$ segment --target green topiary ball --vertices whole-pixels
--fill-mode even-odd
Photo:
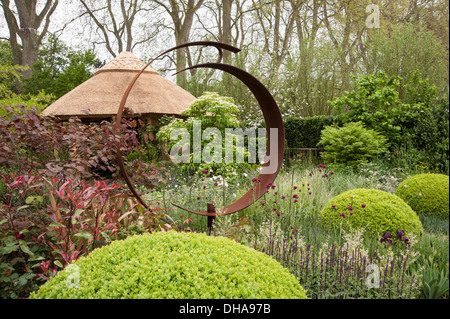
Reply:
[[[297,279],[270,256],[224,237],[213,237],[197,233],[184,233],[172,231],[131,236],[124,240],[113,242],[109,245],[95,250],[86,257],[82,257],[40,287],[37,293],[31,294],[30,299],[51,298],[74,299],[78,298],[113,299],[123,298],[144,299],[180,299],[213,298],[246,299],[289,298],[307,299],[306,292],[300,285]]]
[[[342,225],[344,230],[366,228],[366,233],[382,235],[387,232],[395,235],[397,230],[404,230],[407,236],[413,233],[417,235],[423,232],[423,228],[419,218],[415,212],[400,198],[393,194],[378,190],[372,189],[354,189],[345,192],[331,199],[326,205],[320,213],[320,219],[324,226],[337,226]]]
[[[428,215],[443,217],[449,219],[449,176],[441,174],[419,174],[410,177],[402,182],[398,187],[395,194],[403,199],[417,213],[422,213]]]

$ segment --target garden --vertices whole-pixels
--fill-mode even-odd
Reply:
[[[346,307],[345,300],[449,300],[449,163],[448,5],[445,1],[360,3],[356,1],[221,1],[197,0],[167,1],[140,0],[106,1],[35,0],[25,1],[1,0],[0,41],[0,299],[129,299],[194,301],[223,299],[244,300],[305,299],[293,304],[296,309],[305,300],[336,300]],[[203,67],[217,58],[217,51],[209,45],[184,47],[159,57],[167,48],[197,41],[220,42],[223,48],[238,48],[219,52],[219,61],[251,74],[270,92],[280,112],[284,129],[283,159],[273,181],[266,183],[262,173],[265,152],[258,151],[268,119],[259,99],[238,78]],[[149,58],[159,56],[139,80],[158,77],[154,90],[120,115],[116,112],[123,94],[107,106],[107,99],[124,89]],[[75,101],[82,103],[80,116],[61,117],[43,112],[84,85],[85,90]],[[228,215],[225,209],[245,197],[250,196],[250,204]],[[193,100],[180,113],[168,112],[167,101],[182,109],[182,96]],[[88,97],[94,97],[113,113],[97,112]],[[158,101],[147,114],[132,108],[150,101]],[[85,85],[101,78],[109,80],[99,86]],[[188,313],[188,305],[175,311]],[[71,111],[68,101],[64,111]]]
[[[110,122],[87,125],[75,117],[64,123],[52,118],[39,116],[36,109],[24,106],[9,107],[0,122],[2,134],[0,160],[2,166],[1,193],[1,298],[248,298],[375,299],[448,298],[448,213],[449,209],[448,148],[448,102],[431,106],[426,113],[413,111],[417,104],[400,104],[411,113],[377,114],[377,126],[387,125],[381,132],[370,128],[370,121],[353,121],[352,117],[361,118],[360,110],[382,86],[394,96],[398,85],[384,74],[360,78],[360,89],[332,102],[339,108],[350,95],[361,94],[345,117],[294,119],[286,122],[286,142],[289,147],[304,139],[324,149],[317,160],[287,156],[274,183],[263,186],[258,179],[259,164],[189,163],[173,164],[164,153],[164,147],[171,148],[170,130],[184,126],[191,131],[193,120],[222,129],[239,124],[232,99],[206,92],[185,112],[190,120],[164,118],[154,140],[142,137],[154,130],[139,119],[123,119],[121,127],[122,135],[116,135]],[[210,201],[218,208],[228,205],[254,186],[266,189],[265,194],[252,205],[232,215],[218,215],[208,237],[207,218],[178,209],[173,204],[202,212]],[[148,209],[130,193],[118,169],[114,151],[118,142],[126,159],[126,168]],[[428,144],[430,148],[406,150],[389,149],[389,144],[405,137],[406,133],[420,133],[422,120],[434,134],[415,135],[415,145]],[[79,267],[81,288],[66,289],[75,264]],[[401,133],[387,124],[386,119],[394,119]],[[445,144],[436,145],[447,134]],[[434,117],[437,111],[445,117]]]

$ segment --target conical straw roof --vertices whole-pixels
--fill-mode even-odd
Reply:
[[[94,76],[60,98],[44,110],[41,115],[53,115],[63,119],[75,116],[82,118],[104,118],[116,115],[123,96],[130,83],[138,73],[146,64],[130,52],[123,52],[96,72]],[[129,95],[125,106],[136,114],[144,115],[155,114],[179,115],[182,111],[188,108],[195,99],[190,93],[163,77],[149,66],[141,75],[133,87]]]

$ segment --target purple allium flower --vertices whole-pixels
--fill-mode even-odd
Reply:
[[[334,172],[332,171],[331,170],[330,175],[334,175]]]
[[[319,172],[322,172],[322,169],[319,169]]]
[[[332,209],[336,209],[336,205],[332,205],[332,207],[331,205]]]
[[[352,208],[354,207],[350,206],[346,208],[351,211],[354,209]]]
[[[277,203],[276,199],[274,202],[275,203]]]
[[[205,169],[205,170],[202,171],[202,173],[207,174],[209,171]]]
[[[283,195],[282,194],[281,198],[284,199],[287,197]]]
[[[202,187],[205,189],[208,187],[205,185]]]
[[[294,199],[294,203],[297,203],[298,201],[298,199]]]
[[[294,193],[293,198],[298,199],[299,197],[296,193],[295,195]]]
[[[361,207],[364,208],[366,207],[366,204],[362,204]]]
[[[319,167],[323,167],[323,165],[321,164],[319,164]]]
[[[253,178],[252,181],[252,182],[256,182],[257,180],[257,178]]]
[[[278,208],[273,208],[273,211],[276,211],[277,209]]]
[[[261,202],[261,205],[264,206],[266,204],[263,202]]]
[[[323,164],[323,168],[326,168],[328,166],[324,165]]]
[[[198,195],[197,200],[200,200],[202,198],[199,196]]]
[[[280,216],[280,212],[277,212],[277,216]]]
[[[309,176],[312,176],[312,173],[309,173]]]
[[[295,191],[298,187],[296,186],[295,186],[293,187]]]
[[[342,214],[338,215],[344,218],[346,217],[345,213],[340,213]]]
[[[309,192],[309,195],[313,194],[311,193],[313,192]]]
[[[218,186],[218,183],[216,182],[213,184],[216,186]]]
[[[279,194],[277,193],[279,192],[274,192],[275,195]]]
[[[274,189],[276,188],[276,185],[271,185],[271,188]]]
[[[294,229],[294,227],[292,226],[289,227],[292,229]]]

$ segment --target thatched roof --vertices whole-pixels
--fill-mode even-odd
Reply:
[[[135,76],[146,64],[129,52],[123,52],[96,72],[94,76],[60,98],[44,110],[40,115],[54,115],[62,119],[66,119],[72,116],[91,119],[110,117],[116,115],[124,93]],[[125,106],[138,115],[160,114],[179,115],[183,110],[187,109],[195,99],[193,95],[163,77],[149,66],[139,78],[130,93]]]

